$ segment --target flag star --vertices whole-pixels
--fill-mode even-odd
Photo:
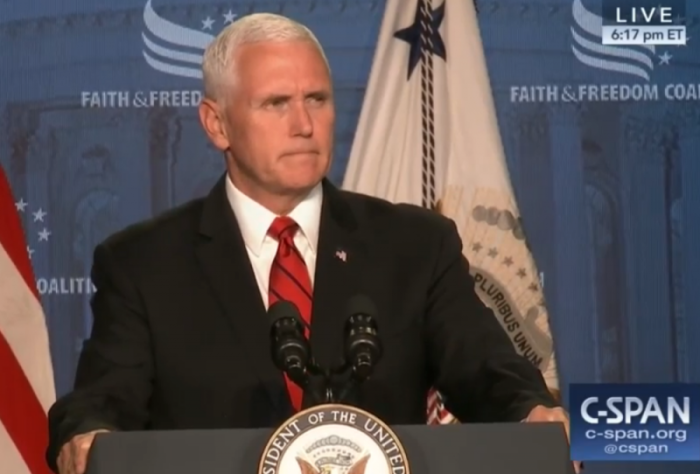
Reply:
[[[16,209],[19,212],[24,212],[28,204],[24,199],[19,199],[21,200],[15,203]]]
[[[420,60],[422,52],[421,27],[421,9],[423,5],[427,0],[418,0],[413,24],[394,33],[394,37],[400,40],[407,42],[410,46],[407,80],[411,78],[412,73]],[[446,61],[446,49],[441,35],[439,29],[444,19],[445,11],[445,1],[436,9],[430,11],[430,19],[432,30],[432,38],[429,38],[427,47],[432,49],[431,53],[437,55]]]
[[[664,54],[659,56],[660,61],[659,64],[661,65],[665,65],[663,64],[669,65],[670,63],[669,64],[670,58],[671,60],[673,56],[668,53],[669,52],[664,52]]]
[[[488,250],[488,256],[492,257],[496,257],[498,255],[498,251],[495,247]]]
[[[477,253],[483,248],[482,244],[481,244],[477,242],[472,245],[472,250]]]
[[[537,284],[533,282],[528,287],[529,290],[533,292],[537,292],[538,290],[539,289]]]
[[[503,264],[508,267],[510,267],[514,262],[512,257],[507,257],[503,260]]]
[[[237,15],[232,12],[232,10],[230,10],[226,13],[224,13],[224,23],[232,23]]]
[[[27,251],[30,259],[31,259],[34,252],[34,251],[31,247],[27,246]]]
[[[206,29],[211,30],[214,22],[214,20],[209,17],[206,18],[206,19],[202,21],[203,27],[202,25],[202,29]]]
[[[518,276],[521,278],[525,278],[527,275],[527,273],[525,269],[524,268],[520,268],[517,272],[517,276]]]
[[[42,231],[38,232],[39,237],[39,241],[48,241],[48,239],[51,234],[51,232],[47,230],[49,229],[44,228]]]
[[[47,214],[41,207],[39,210],[33,213],[32,213],[34,217],[34,222],[35,222],[39,221],[44,222],[44,218]]]

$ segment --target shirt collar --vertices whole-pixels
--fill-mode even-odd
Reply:
[[[238,221],[242,236],[247,247],[252,251],[255,256],[259,256],[269,228],[273,221],[278,216],[238,190],[232,182],[227,173],[226,180],[226,192],[228,200]],[[298,224],[301,232],[307,240],[312,250],[316,251],[318,241],[323,191],[320,183],[287,215]]]

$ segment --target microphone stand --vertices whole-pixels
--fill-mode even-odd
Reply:
[[[325,370],[323,376],[324,380],[325,394],[325,404],[333,404],[337,402],[333,389],[332,384],[332,372],[329,370]]]
[[[356,385],[355,380],[350,382],[349,386],[344,387],[341,396],[336,396],[333,380],[334,376],[338,376],[343,374],[349,369],[349,364],[345,361],[333,368],[323,368],[318,365],[315,360],[311,360],[308,369],[311,375],[322,378],[322,383],[319,391],[309,390],[314,396],[318,403],[333,404],[341,402]],[[322,392],[323,396],[319,393]]]
[[[312,359],[309,363],[308,369],[310,374],[322,378],[322,383],[319,391],[309,389],[316,401],[316,404],[329,404],[336,403],[336,399],[332,387],[332,378],[335,372],[326,368],[322,368]]]
[[[340,401],[346,398],[354,389],[358,387],[361,381],[353,374],[348,382],[344,387],[338,399]]]
[[[369,374],[365,375],[359,375],[354,365],[345,360],[338,365],[332,368],[323,368],[316,363],[315,359],[311,358],[307,367],[308,374],[315,377],[321,377],[322,382],[320,387],[314,386],[310,383],[310,379],[307,375],[305,379],[304,391],[308,390],[314,400],[314,404],[333,404],[342,403],[350,394],[354,390],[369,378]],[[346,373],[350,369],[350,376],[348,382],[340,388],[340,394],[336,396],[333,380],[335,376],[340,376]]]

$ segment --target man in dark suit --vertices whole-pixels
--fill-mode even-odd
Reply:
[[[74,391],[59,400],[50,411],[48,463],[62,474],[82,474],[95,433],[117,430],[273,427],[294,413],[298,389],[285,381],[270,359],[267,305],[277,299],[291,299],[309,321],[312,351],[321,364],[332,365],[342,356],[343,308],[350,297],[361,293],[373,299],[385,352],[373,377],[354,395],[353,402],[392,424],[426,423],[426,394],[433,385],[447,396],[447,407],[462,421],[559,421],[568,426],[567,417],[551,396],[539,371],[517,353],[496,319],[477,297],[454,222],[434,212],[338,190],[324,178],[330,166],[335,115],[329,67],[320,47],[307,28],[275,15],[252,15],[227,27],[206,51],[203,66],[206,98],[199,107],[202,125],[211,142],[226,155],[227,172],[206,198],[195,200],[150,221],[135,225],[111,237],[95,249],[92,278],[97,290],[92,303],[95,324],[79,361]]]

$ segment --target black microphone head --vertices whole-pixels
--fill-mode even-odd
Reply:
[[[345,332],[348,333],[356,329],[358,325],[365,328],[377,331],[376,315],[378,311],[374,303],[366,295],[356,295],[349,300],[346,306],[346,313],[347,317],[345,327]]]
[[[345,313],[348,317],[359,314],[367,315],[374,318],[378,311],[371,299],[364,295],[357,295],[349,299],[346,305]]]
[[[293,381],[300,383],[305,376],[310,356],[310,350],[309,343],[304,334],[304,328],[300,314],[297,308],[292,302],[280,300],[271,305],[268,311],[268,315],[271,321],[270,334],[270,346],[272,358],[277,368],[288,374]]]
[[[382,355],[383,350],[381,342],[378,336],[378,329],[375,317],[378,312],[376,307],[370,299],[363,295],[357,295],[349,300],[346,309],[348,315],[345,326],[345,351],[346,357],[350,362],[357,378],[363,380],[369,377],[373,371],[374,367]]]
[[[279,300],[269,306],[268,313],[268,317],[270,318],[270,322],[273,324],[277,321],[284,318],[290,317],[301,321],[301,318],[299,310],[293,302],[285,300]]]

